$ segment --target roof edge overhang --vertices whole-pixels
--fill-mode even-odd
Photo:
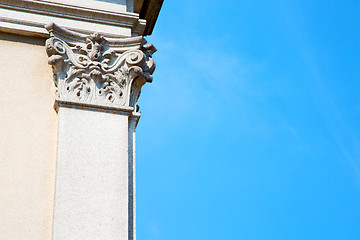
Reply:
[[[134,2],[134,12],[139,14],[140,19],[145,19],[147,23],[143,34],[144,36],[152,34],[154,27],[161,9],[164,0],[140,0],[136,1],[136,0]]]

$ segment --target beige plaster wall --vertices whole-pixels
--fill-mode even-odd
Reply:
[[[0,33],[0,47],[1,51],[0,64],[0,239],[13,240],[51,240],[52,225],[55,171],[57,128],[57,115],[53,108],[55,95],[51,69],[47,62],[47,57],[44,46],[44,40]]]

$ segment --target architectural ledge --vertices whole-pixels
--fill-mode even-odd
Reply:
[[[137,101],[140,95],[141,87],[147,82],[152,82],[152,74],[155,69],[155,63],[152,58],[152,54],[157,51],[153,45],[143,45],[147,42],[143,37],[121,38],[106,38],[98,33],[87,35],[67,30],[54,24],[50,24],[45,27],[50,34],[50,38],[46,42],[46,50],[49,57],[49,64],[53,66],[54,79],[57,95],[57,102],[77,105],[108,109],[132,109],[135,113],[137,109]]]
[[[48,37],[48,33],[43,27],[50,22],[55,22],[65,28],[78,32],[89,34],[93,32],[98,32],[104,36],[109,37],[114,37],[137,36],[143,35],[146,25],[146,21],[139,19],[139,14],[127,11],[126,6],[91,0],[72,1],[66,0],[2,0],[0,3],[0,31],[24,35],[42,37]]]
[[[164,0],[135,0],[134,3],[134,12],[139,13],[141,19],[145,19],[147,23],[143,35],[149,35],[151,34],[153,30],[162,6]]]

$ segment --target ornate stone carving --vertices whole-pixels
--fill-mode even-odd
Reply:
[[[121,107],[132,107],[136,110],[136,104],[140,94],[142,86],[147,82],[152,82],[152,74],[155,69],[155,63],[152,58],[152,54],[157,51],[153,45],[143,45],[147,42],[143,37],[121,38],[116,39],[112,38],[105,38],[97,33],[89,35],[85,35],[64,29],[54,24],[50,24],[45,27],[50,32],[50,37],[46,42],[46,50],[49,57],[48,63],[53,67],[54,78],[57,94],[57,100],[95,105],[99,105]]]

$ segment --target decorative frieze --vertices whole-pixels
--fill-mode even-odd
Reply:
[[[155,63],[152,58],[152,54],[156,52],[156,48],[151,44],[145,45],[146,41],[143,37],[121,38],[106,38],[97,33],[86,35],[67,30],[54,24],[50,24],[45,27],[50,34],[50,38],[46,42],[46,50],[49,57],[48,63],[53,66],[54,79],[57,95],[57,100],[62,101],[108,107],[133,107],[136,112],[136,104],[141,92],[141,87],[147,82],[152,82],[152,74],[155,69]]]

